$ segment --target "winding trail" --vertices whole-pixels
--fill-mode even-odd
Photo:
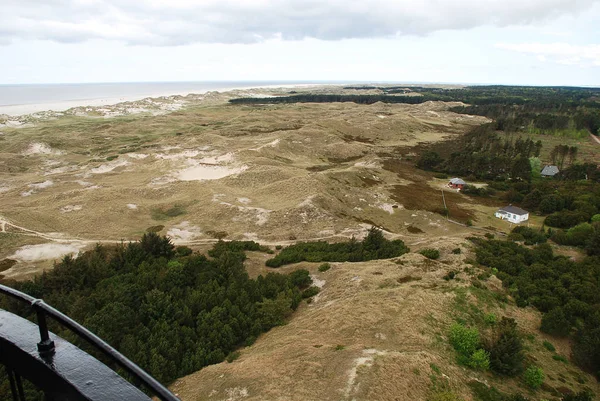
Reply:
[[[600,139],[595,135],[593,135],[590,131],[590,136],[596,143],[600,145]]]
[[[84,245],[107,244],[116,244],[124,242],[136,241],[138,239],[86,239],[49,234],[29,229],[10,222],[2,216],[0,216],[0,233],[9,233],[35,237],[58,243],[63,243]],[[428,244],[437,242],[440,238],[420,235],[419,236],[394,233],[386,230],[382,230],[388,239],[403,239],[409,247]],[[218,239],[172,240],[173,245],[208,245],[218,243]],[[302,239],[303,242],[328,240],[337,239],[348,239],[353,236],[349,234],[336,234],[332,235]],[[283,246],[292,245],[300,241],[298,240],[289,240],[269,241],[257,239],[261,245],[272,246],[282,245]],[[456,224],[472,230],[492,232],[484,227],[468,227],[460,223],[448,219],[448,222]],[[466,233],[462,232],[442,237],[447,238],[464,237]],[[7,231],[8,227],[18,231]],[[505,233],[495,232],[494,234],[502,235]]]
[[[86,239],[53,235],[29,229],[12,223],[0,215],[0,232],[4,233],[8,233],[7,228],[18,230],[17,232],[11,231],[11,233],[29,236],[32,236],[59,243],[72,243],[87,244],[91,245],[101,243],[112,244],[124,242],[135,241],[135,239],[131,240],[121,239]],[[395,233],[384,230],[383,231],[389,239],[407,239],[413,241],[407,241],[407,245],[419,245],[431,241],[437,240],[437,238],[432,238],[424,239],[421,237],[416,238],[415,236]],[[195,240],[173,241],[174,245],[204,245],[217,243],[219,239],[199,239]],[[345,234],[336,234],[332,235],[302,239],[301,241],[314,241],[329,240],[338,238],[342,238],[346,239],[351,238],[351,235]],[[297,243],[299,240],[287,240],[273,241],[257,240],[262,245],[272,246],[281,245],[289,245]]]

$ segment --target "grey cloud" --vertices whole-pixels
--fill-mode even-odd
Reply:
[[[292,40],[310,37],[325,40],[383,37],[399,35],[423,35],[445,29],[468,29],[484,25],[506,26],[527,24],[566,15],[579,14],[600,0],[366,0],[244,0],[54,0],[2,0],[0,19],[0,43],[18,40],[37,39],[61,42],[79,42],[94,39],[116,40],[135,45],[173,46],[194,43],[253,43],[275,38]]]

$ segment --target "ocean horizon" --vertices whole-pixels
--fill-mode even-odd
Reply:
[[[95,106],[112,105],[122,102],[139,100],[150,97],[196,94],[200,94],[212,91],[225,91],[237,89],[245,89],[265,87],[340,84],[353,84],[357,82],[345,81],[219,81],[175,82],[128,82],[96,83],[18,84],[0,84],[0,114],[15,116],[44,111],[63,111],[73,107],[84,106]]]

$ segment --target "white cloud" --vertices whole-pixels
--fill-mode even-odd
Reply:
[[[511,44],[500,43],[495,46],[499,48],[516,52],[534,55],[541,61],[549,60],[559,64],[584,67],[600,67],[600,44],[575,45],[564,43],[553,43],[549,44],[539,43],[533,43]]]
[[[0,16],[0,44],[16,40],[38,39],[69,43],[98,39],[114,40],[130,44],[164,46],[197,43],[251,43],[280,38],[284,40],[311,38],[330,40],[354,38],[390,37],[409,34],[422,35],[441,30],[458,30],[487,25],[499,26],[522,25],[553,19],[566,15],[576,15],[589,8],[599,0],[369,0],[157,0],[2,0],[2,12]]]

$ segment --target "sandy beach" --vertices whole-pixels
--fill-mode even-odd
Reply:
[[[51,101],[45,102],[37,102],[17,104],[0,105],[0,115],[15,117],[44,112],[62,112],[73,108],[82,107],[95,107],[112,106],[126,102],[135,102],[146,99],[167,98],[177,96],[202,95],[211,92],[224,92],[236,90],[266,89],[283,88],[310,87],[328,85],[323,83],[283,84],[276,84],[268,85],[256,84],[255,86],[250,83],[246,84],[241,82],[237,85],[233,84],[228,86],[224,82],[222,87],[208,87],[204,89],[195,88],[191,89],[158,91],[154,92],[142,92],[138,94],[106,97],[93,97],[81,99]],[[123,92],[127,92],[126,88]]]

